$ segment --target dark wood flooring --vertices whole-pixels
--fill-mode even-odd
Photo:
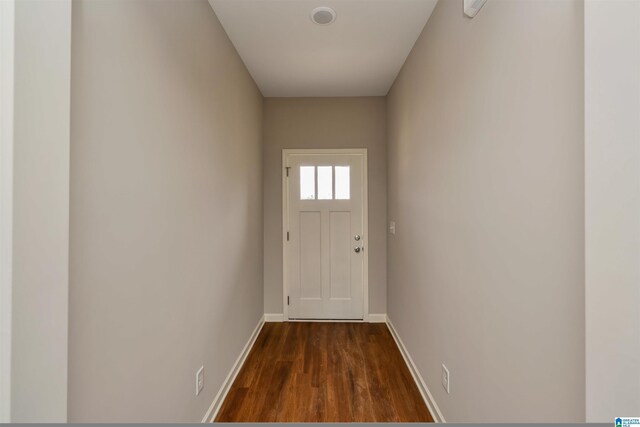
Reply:
[[[216,422],[424,422],[433,420],[405,363],[386,325],[362,323],[308,323],[286,322],[265,324],[250,353],[229,392],[217,417]]]

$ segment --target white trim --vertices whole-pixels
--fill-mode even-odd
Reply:
[[[368,315],[368,320],[367,318],[368,323],[386,323],[387,321],[387,315],[384,313],[373,313]]]
[[[0,423],[10,423],[11,391],[11,364],[12,275],[13,193],[13,125],[14,93],[15,5],[14,0],[1,0],[0,5]]]
[[[357,319],[288,319],[284,322],[299,323],[368,323],[363,320]]]
[[[369,259],[368,255],[369,251],[369,237],[368,214],[369,210],[368,197],[368,151],[365,147],[358,149],[282,149],[282,244],[283,266],[283,284],[282,288],[283,304],[283,315],[285,320],[289,320],[288,312],[287,297],[288,293],[287,256],[286,235],[289,221],[288,214],[288,183],[286,174],[287,156],[291,154],[355,154],[363,156],[362,174],[363,182],[363,193],[362,197],[363,205],[363,231],[364,229],[363,243],[366,249],[363,253],[364,258],[363,263],[363,321],[368,322],[369,320]]]
[[[288,268],[287,257],[286,234],[288,230],[288,225],[289,221],[288,214],[288,183],[286,173],[288,150],[284,149],[282,151],[281,167],[282,185],[281,189],[282,193],[282,241],[283,277],[282,290],[283,318],[288,320],[288,300],[287,296],[288,282]]]
[[[390,319],[387,316],[387,321],[386,323],[414,379],[419,389],[423,399],[435,421],[442,423],[446,422],[440,410],[415,364],[394,327]]]
[[[267,322],[282,322],[286,319],[285,318],[283,313],[265,313],[264,316],[264,321]]]
[[[366,249],[364,252],[363,269],[363,317],[365,321],[369,321],[369,257],[368,255],[370,251],[369,238],[370,233],[368,219],[369,208],[368,197],[368,150],[366,149],[359,150],[363,153],[363,206],[364,210],[363,215],[363,229],[366,233],[363,239],[363,243]]]
[[[386,314],[370,314],[367,320],[358,320],[320,319],[286,319],[283,313],[264,313],[264,322],[306,322],[341,323],[386,323],[387,319]]]
[[[262,316],[250,337],[247,343],[236,360],[220,389],[202,420],[202,423],[213,422],[219,411],[228,393],[238,374],[245,362],[247,357],[257,338],[265,322],[265,317]]]

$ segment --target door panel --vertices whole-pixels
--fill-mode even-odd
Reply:
[[[321,299],[322,295],[321,274],[321,216],[320,212],[299,212],[300,222],[300,298],[305,299]]]
[[[330,290],[329,299],[347,299],[351,297],[351,265],[350,261],[351,241],[350,237],[351,231],[351,212],[330,212]]]
[[[285,167],[288,173],[285,183],[285,225],[288,238],[285,242],[285,288],[288,298],[288,316],[293,319],[364,319],[364,269],[366,232],[363,228],[365,223],[365,153],[350,154],[318,154],[296,153],[284,155]]]

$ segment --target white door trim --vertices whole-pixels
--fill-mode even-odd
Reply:
[[[12,311],[11,307],[12,293],[12,251],[13,197],[13,146],[14,72],[15,4],[14,0],[1,0],[0,5],[0,423],[10,423],[11,391],[11,327]]]
[[[368,203],[368,170],[367,149],[282,149],[282,244],[283,266],[283,316],[286,321],[289,320],[287,299],[289,286],[288,276],[287,253],[287,233],[289,220],[288,215],[288,185],[285,166],[288,155],[295,154],[324,155],[339,154],[355,154],[363,156],[363,229],[365,230],[363,242],[366,249],[363,252],[364,259],[363,274],[363,322],[369,322],[369,309],[368,254],[370,249],[368,244],[369,240],[368,215],[369,206]]]

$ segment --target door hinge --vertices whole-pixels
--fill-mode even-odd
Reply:
[[[287,296],[287,304],[289,307],[290,303],[290,298],[291,297]]]
[[[290,234],[288,230],[287,232],[287,241],[291,240],[290,239]]]
[[[292,168],[290,167],[285,167],[286,171],[286,177],[289,177],[289,170]]]

